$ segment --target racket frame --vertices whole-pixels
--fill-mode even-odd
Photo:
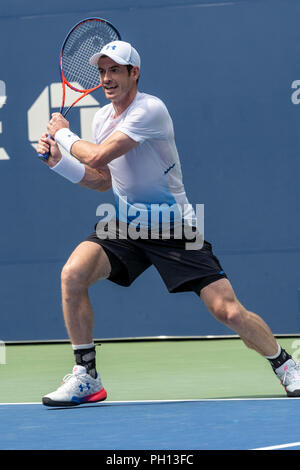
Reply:
[[[61,48],[59,59],[59,70],[61,79],[62,87],[62,102],[60,110],[60,114],[61,114],[65,117],[73,106],[79,102],[83,98],[92,92],[98,89],[102,86],[102,83],[92,88],[88,89],[79,89],[73,86],[66,78],[63,71],[62,62],[63,54],[65,46],[70,36],[74,30],[82,24],[88,21],[98,21],[104,23],[110,27],[116,34],[117,38],[116,40],[122,40],[119,31],[108,21],[104,19],[96,17],[90,17],[82,20],[73,26],[65,38]],[[76,92],[81,93],[81,94],[63,113],[65,103],[66,93],[66,86]],[[44,154],[38,154],[38,157],[43,159],[47,161],[49,157],[50,152]],[[100,76],[99,79],[100,82]]]
[[[60,110],[60,113],[65,117],[71,108],[76,104],[83,98],[89,94],[102,86],[101,82],[95,87],[88,89],[79,89],[73,86],[66,78],[63,71],[62,62],[63,54],[65,46],[70,36],[77,27],[86,22],[91,21],[98,21],[104,23],[110,27],[115,32],[118,39],[116,40],[121,40],[120,34],[116,28],[108,21],[104,19],[96,17],[87,18],[82,20],[72,27],[65,39],[61,48],[59,64],[60,73],[63,91],[62,98],[62,102]],[[63,112],[65,102],[66,90],[66,86],[67,86],[74,91],[82,94]]]

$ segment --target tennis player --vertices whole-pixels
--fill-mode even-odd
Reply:
[[[96,366],[96,356],[93,335],[93,312],[89,297],[89,287],[100,280],[107,279],[119,285],[128,286],[150,266],[154,264],[170,293],[186,291],[194,292],[200,297],[214,317],[236,333],[246,345],[267,359],[290,397],[300,396],[300,367],[278,343],[268,326],[260,316],[247,310],[238,300],[223,268],[213,252],[211,244],[205,241],[199,247],[187,248],[185,231],[180,238],[174,236],[174,226],[195,227],[195,214],[188,201],[183,184],[179,157],[176,149],[172,120],[164,103],[156,97],[138,91],[138,81],[141,67],[139,54],[130,44],[122,41],[114,41],[90,58],[90,64],[98,68],[105,96],[111,102],[96,112],[93,123],[94,143],[84,141],[70,130],[68,121],[59,113],[54,113],[47,127],[51,140],[45,133],[38,142],[37,153],[46,153],[50,148],[50,156],[47,164],[50,169],[73,183],[102,192],[112,188],[116,202],[116,230],[107,229],[111,236],[103,237],[103,228],[94,232],[77,246],[63,268],[61,278],[63,312],[65,323],[74,352],[76,364],[72,373],[66,376],[62,385],[55,391],[43,397],[43,404],[49,406],[63,406],[104,400],[107,395]],[[129,227],[136,219],[129,214],[138,214],[139,227],[150,227],[153,208],[162,205],[162,211],[175,204],[179,210],[172,213],[170,237],[163,236],[162,223],[158,224],[159,230],[148,237],[124,236],[124,226]],[[69,153],[70,157],[62,156],[58,144]]]

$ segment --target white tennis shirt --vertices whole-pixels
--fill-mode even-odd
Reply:
[[[112,104],[105,105],[95,114],[93,122],[93,135],[95,143],[100,144],[116,131],[120,131],[140,144],[128,152],[108,164],[112,178],[112,188],[115,196],[117,213],[120,220],[139,223],[145,226],[157,220],[158,213],[165,213],[172,208],[170,219],[182,222],[182,218],[192,224],[195,220],[195,215],[192,207],[188,201],[183,183],[180,161],[175,142],[173,123],[165,104],[158,98],[145,93],[138,92],[130,106],[118,117],[114,119],[114,109]]]

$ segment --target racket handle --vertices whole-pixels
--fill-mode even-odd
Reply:
[[[47,152],[43,154],[38,153],[38,158],[40,158],[44,160],[48,161],[50,155],[50,151]],[[53,140],[55,140],[49,135],[48,134],[48,138],[49,138]]]
[[[39,152],[38,156],[37,154],[38,158],[48,161],[50,153],[51,152],[48,152],[44,154],[40,154]]]

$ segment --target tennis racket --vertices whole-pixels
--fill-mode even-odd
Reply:
[[[92,55],[99,52],[107,43],[117,40],[121,40],[121,36],[115,27],[106,20],[98,18],[87,18],[76,24],[71,30],[66,37],[61,48],[59,64],[60,66],[60,73],[62,85],[62,101],[60,113],[65,117],[72,107],[79,101],[90,93],[101,87],[99,72],[96,67],[90,65],[89,60]],[[66,93],[66,86],[78,93],[81,95],[64,111]],[[38,154],[38,157],[48,161],[49,156],[49,152],[44,154]],[[71,82],[78,84],[80,88],[74,87]]]

